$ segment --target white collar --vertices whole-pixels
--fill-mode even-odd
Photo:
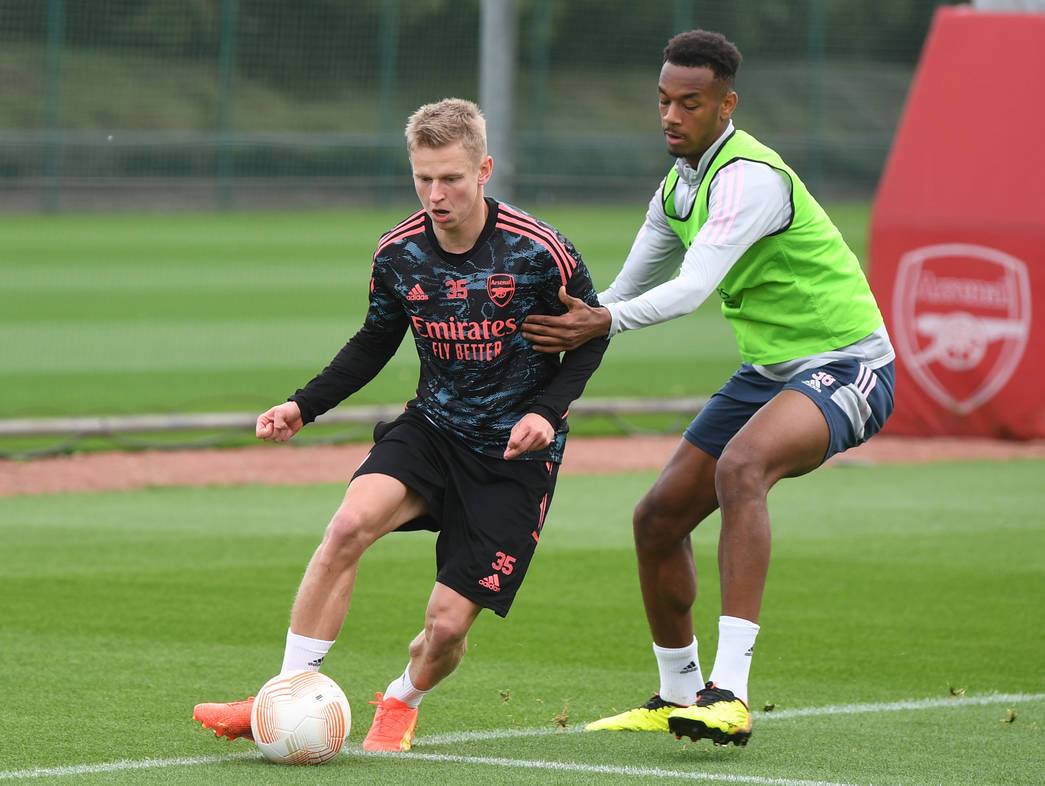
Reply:
[[[701,157],[696,168],[692,167],[684,157],[677,158],[675,165],[680,180],[691,186],[695,186],[699,184],[706,173],[710,163],[726,140],[735,130],[731,119],[723,132]]]

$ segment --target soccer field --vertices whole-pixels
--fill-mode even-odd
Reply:
[[[323,213],[180,215],[0,216],[0,272],[5,298],[0,314],[0,343],[4,348],[0,379],[0,399],[5,417],[23,417],[260,410],[282,400],[324,366],[361,324],[366,310],[371,257],[378,236],[417,206],[357,210]],[[680,396],[710,393],[736,368],[739,359],[731,333],[715,302],[690,317],[621,337],[588,387],[588,396]],[[561,206],[536,213],[554,223],[578,245],[599,288],[607,286],[620,267],[643,217],[644,204],[603,206]],[[399,403],[411,397],[417,380],[417,360],[409,340],[383,373],[352,399],[353,404]],[[854,204],[833,207],[834,216],[858,254],[864,249],[868,205]]]
[[[393,758],[363,755],[358,747],[373,714],[366,700],[402,670],[434,576],[433,536],[427,532],[389,536],[364,557],[350,621],[323,668],[346,689],[355,715],[347,754],[317,771],[282,768],[260,760],[249,743],[218,741],[190,720],[196,701],[240,698],[260,686],[279,666],[289,604],[306,561],[342,492],[337,486],[183,489],[0,498],[0,653],[0,780],[67,783],[332,783],[623,784],[680,780],[760,784],[1037,784],[1045,781],[1045,631],[1039,621],[1045,589],[1045,533],[1041,526],[1039,487],[1045,461],[907,466],[837,466],[782,484],[770,495],[776,541],[751,686],[756,718],[751,745],[742,749],[676,742],[671,735],[582,733],[583,722],[643,700],[656,689],[656,670],[638,592],[629,526],[630,509],[654,475],[564,476],[525,587],[507,621],[481,615],[462,668],[423,702],[415,750]],[[696,619],[705,674],[714,656],[718,597],[714,561],[717,521],[708,521],[694,537],[703,593]]]

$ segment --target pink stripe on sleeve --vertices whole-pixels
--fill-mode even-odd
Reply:
[[[727,169],[725,174],[729,175],[729,192],[724,201],[725,207],[723,215],[719,219],[718,224],[710,242],[721,244],[727,239],[740,211],[745,176],[744,167],[739,164]]]

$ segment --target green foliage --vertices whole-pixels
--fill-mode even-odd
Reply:
[[[554,60],[564,65],[582,65],[594,55],[590,48],[576,46],[579,37],[592,34],[605,41],[636,40],[639,31],[650,31],[648,47],[615,49],[611,62],[621,68],[659,62],[661,46],[679,24],[721,30],[743,49],[786,58],[805,55],[815,3],[786,3],[779,0],[714,4],[665,0],[641,3],[626,2],[519,0],[519,30],[529,30],[537,18],[547,14],[547,45]],[[343,62],[343,58],[376,59],[383,0],[299,0],[291,5],[267,0],[237,0],[238,29],[249,48],[241,49],[243,63],[276,82],[307,82]],[[115,48],[146,47],[168,55],[213,55],[219,46],[221,0],[111,0],[105,3],[66,2],[66,42],[74,47]],[[874,4],[855,0],[821,0],[829,44],[840,56],[856,59],[872,56],[914,62],[935,7],[957,0],[882,0]],[[399,2],[392,11],[405,64],[410,62],[409,53],[425,48],[434,31],[460,20],[477,32],[479,9],[478,0]],[[46,4],[37,0],[8,0],[0,12],[12,21],[0,31],[0,40],[45,36]],[[352,41],[352,51],[337,56],[333,47],[317,62],[301,56],[305,42],[331,40]],[[475,53],[474,48],[443,60],[441,67],[463,67]]]
[[[140,187],[145,178],[160,178],[174,187],[191,187],[220,176],[247,191],[253,179],[272,178],[276,188],[322,188],[337,184],[360,199],[388,200],[405,169],[400,129],[417,105],[449,95],[479,98],[479,0],[406,2],[312,0],[290,3],[267,0],[116,0],[106,3],[9,1],[0,11],[0,178],[30,192],[47,184],[41,203],[49,210],[77,204],[78,186],[97,185],[106,195],[138,190],[167,207],[171,191]],[[746,59],[737,81],[742,100],[737,121],[774,147],[817,189],[828,185],[837,194],[870,194],[880,172],[936,0],[780,2],[703,3],[662,0],[640,3],[546,0],[520,0],[517,37],[518,65],[514,99],[516,166],[520,197],[634,196],[636,183],[661,177],[665,162],[655,106],[655,83],[664,44],[672,34],[692,25],[721,30],[737,41]],[[63,35],[49,38],[48,19],[64,19]]]

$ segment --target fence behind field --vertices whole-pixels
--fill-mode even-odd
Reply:
[[[0,12],[0,209],[33,210],[190,207],[196,209],[393,200],[411,196],[401,129],[409,112],[422,103],[450,95],[479,99],[482,69],[505,49],[514,50],[509,139],[516,177],[503,185],[521,200],[644,198],[668,164],[658,132],[655,83],[664,43],[673,33],[694,27],[722,30],[746,56],[737,86],[742,99],[737,122],[775,146],[821,194],[868,196],[877,180],[936,1],[932,0],[824,0],[712,3],[701,0],[652,0],[645,3],[545,0],[449,0],[409,3],[398,0],[301,0],[291,3],[274,0],[5,0]],[[511,25],[481,24],[495,2],[508,8]]]

